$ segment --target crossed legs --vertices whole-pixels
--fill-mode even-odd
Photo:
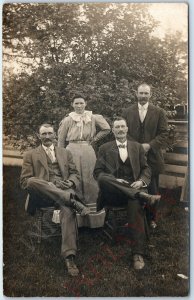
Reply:
[[[64,258],[70,255],[76,255],[77,247],[76,243],[77,233],[76,222],[75,220],[76,216],[75,212],[71,206],[70,195],[75,192],[72,189],[62,190],[56,187],[53,183],[43,180],[36,178],[29,178],[28,183],[27,190],[34,201],[38,201],[36,199],[40,200],[41,195],[48,204],[48,206],[57,204],[60,208],[60,218],[62,237],[61,253]],[[39,207],[41,207],[41,203],[39,203]]]
[[[104,174],[99,177],[98,181],[104,203],[104,205],[108,205],[117,206],[127,205],[128,225],[128,229],[130,237],[133,241],[132,246],[132,252],[135,254],[144,254],[145,248],[145,239],[146,241],[144,222],[144,214],[142,206],[138,197],[136,197],[139,192],[140,191],[130,187],[117,181],[115,177],[107,174]]]

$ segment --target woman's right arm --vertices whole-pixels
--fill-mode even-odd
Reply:
[[[66,140],[69,128],[69,117],[65,117],[60,123],[59,125],[58,134],[58,147],[60,147],[65,148],[67,140],[66,142]]]

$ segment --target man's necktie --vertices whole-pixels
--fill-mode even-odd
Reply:
[[[145,118],[145,110],[143,106],[139,109],[139,112],[140,120],[143,124],[143,122]]]
[[[46,150],[46,152],[52,163],[54,162],[54,159],[52,154],[50,148],[47,147]]]
[[[119,147],[117,148],[124,148],[125,150],[126,146],[127,145],[122,144],[124,145],[121,144],[117,146]]]

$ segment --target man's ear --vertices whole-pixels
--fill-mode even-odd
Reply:
[[[40,134],[39,133],[35,133],[36,136],[39,140],[40,138]]]

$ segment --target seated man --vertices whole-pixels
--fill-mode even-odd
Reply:
[[[54,146],[53,142],[55,138],[55,133],[53,127],[49,124],[42,124],[39,129],[39,138],[42,144],[38,147],[25,153],[24,157],[20,181],[22,188],[27,190],[30,196],[30,200],[27,209],[28,213],[33,215],[37,208],[49,206],[56,206],[60,208],[60,219],[62,235],[61,255],[65,258],[65,262],[68,272],[72,276],[78,276],[79,271],[74,261],[77,249],[76,240],[76,230],[77,232],[74,209],[83,215],[87,215],[90,211],[84,205],[77,200],[74,190],[79,182],[79,174],[73,162],[71,154],[69,151],[63,148],[59,148]]]
[[[127,140],[127,134],[128,128],[125,119],[121,118],[117,118],[113,123],[113,127],[112,130],[117,141],[112,141],[102,145],[99,149],[98,157],[94,171],[94,175],[98,182],[100,189],[97,206],[98,211],[107,205],[118,206],[127,205],[128,228],[132,241],[133,265],[136,270],[142,269],[145,265],[143,257],[145,249],[145,238],[144,217],[143,206],[146,202],[152,205],[162,197],[158,195],[148,195],[146,187],[149,185],[151,177],[151,171],[147,164],[145,157],[145,153],[142,146],[138,143]]]

